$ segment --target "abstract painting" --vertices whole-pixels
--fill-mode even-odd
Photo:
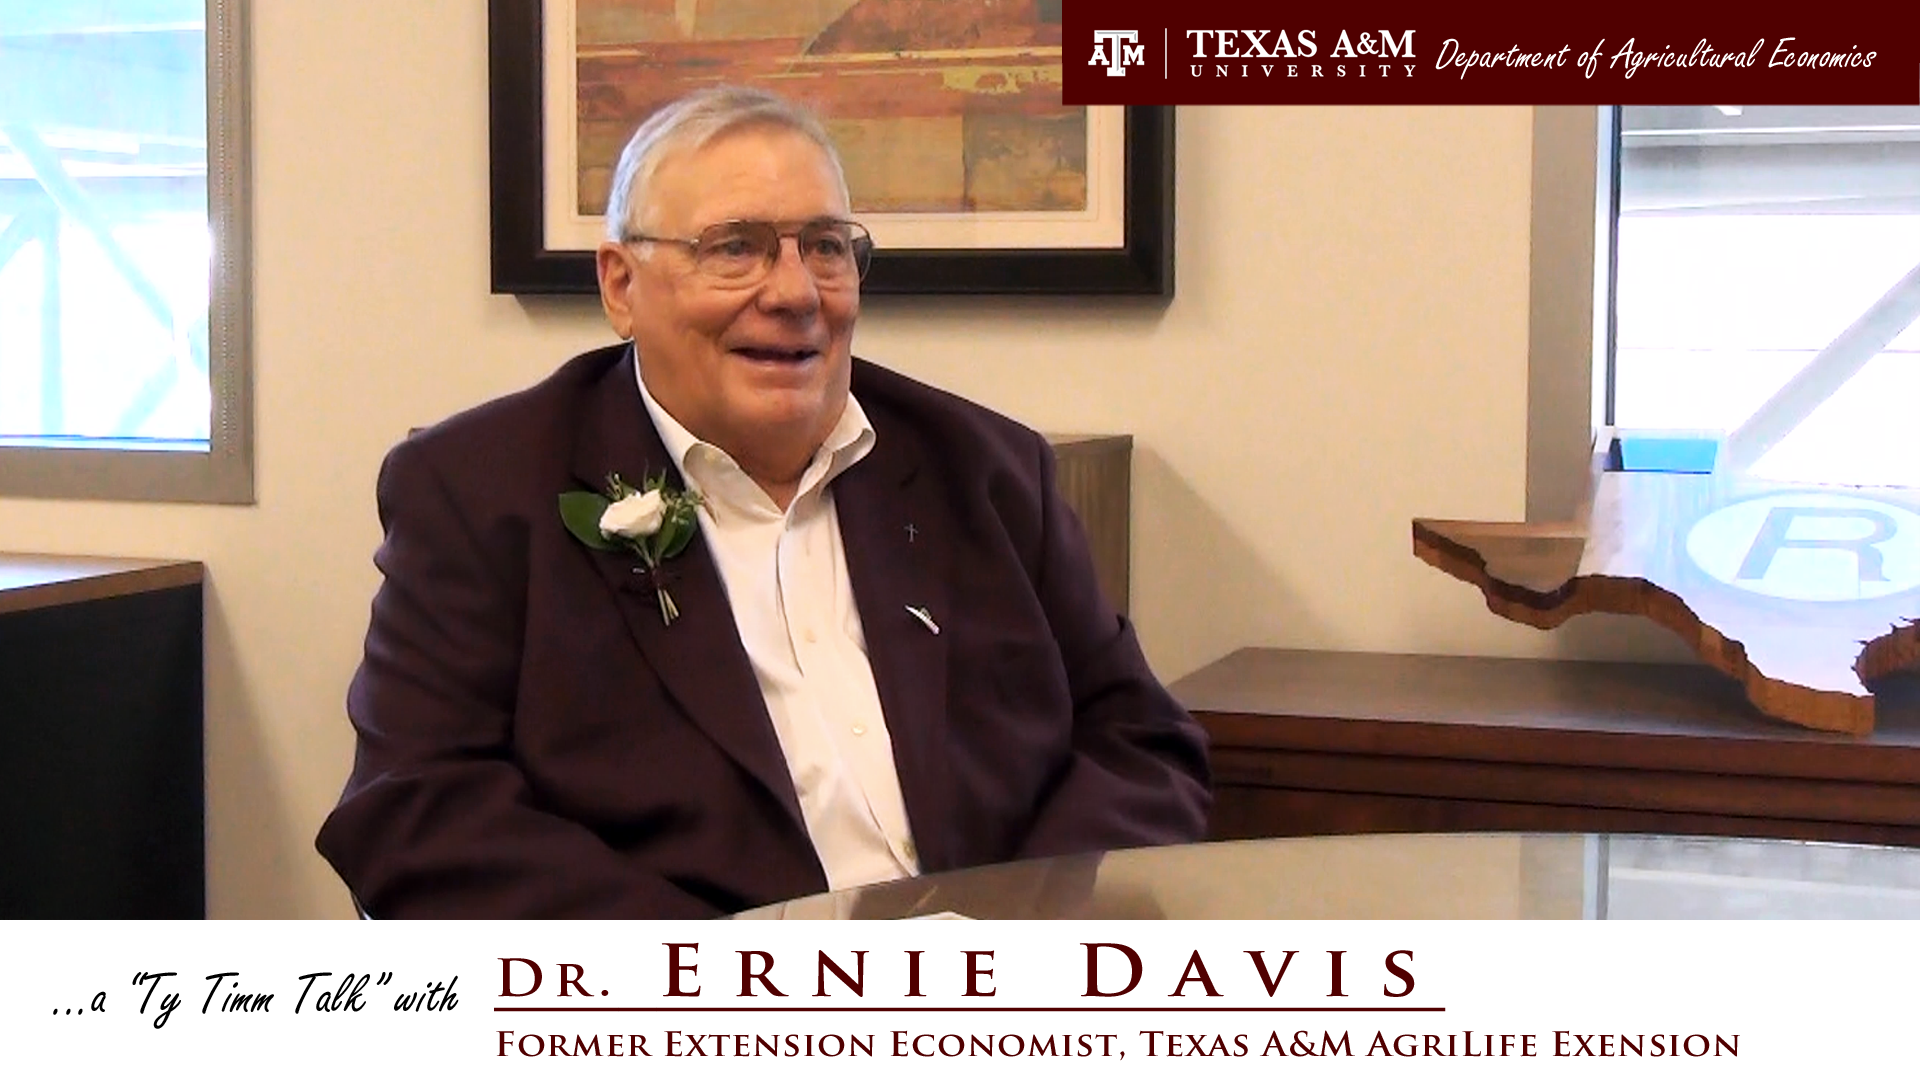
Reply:
[[[878,253],[864,288],[868,292],[1169,293],[1171,288],[1171,109],[1072,106],[1062,103],[1062,0],[489,0],[495,292],[591,292],[591,265],[614,163],[633,129],[660,106],[696,88],[724,84],[756,85],[803,103],[821,117],[845,165],[854,213],[874,231]]]
[[[1087,109],[1061,104],[1060,3],[1031,0],[574,0],[579,211],[595,215],[604,208],[611,165],[632,128],[661,105],[694,88],[727,83],[761,86],[808,105],[824,119],[843,156],[856,213],[945,213],[1079,211],[1087,206]]]

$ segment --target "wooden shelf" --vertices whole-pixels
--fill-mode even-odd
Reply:
[[[203,582],[204,566],[198,562],[102,557],[30,554],[0,552],[0,614],[197,584]]]
[[[1920,845],[1920,680],[1900,676],[1879,686],[1883,717],[1872,735],[1854,737],[1807,730],[1765,717],[1746,701],[1737,682],[1703,666],[1634,664],[1248,649],[1237,652],[1173,685],[1173,691],[1212,735],[1217,794],[1213,830],[1217,838],[1409,831],[1555,830],[1743,835]]]

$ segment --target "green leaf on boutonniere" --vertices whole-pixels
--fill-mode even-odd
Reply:
[[[663,560],[676,557],[686,548],[697,532],[697,520],[691,504],[682,504],[671,511],[664,522],[657,539],[659,558]]]
[[[559,495],[559,509],[562,520],[568,531],[577,539],[592,549],[606,551],[623,550],[621,544],[601,534],[599,523],[610,502],[606,497],[590,491],[571,491]]]

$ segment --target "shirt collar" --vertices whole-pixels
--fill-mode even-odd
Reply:
[[[802,482],[802,491],[829,482],[868,454],[876,439],[876,433],[858,400],[849,392],[845,409],[819,449]],[[645,407],[669,456],[680,472],[684,481],[698,491],[702,485],[690,458],[698,449],[737,470],[738,466],[724,450],[696,437],[658,403],[645,384],[636,349],[635,362],[636,382]],[[824,475],[814,477],[824,452],[827,463]]]

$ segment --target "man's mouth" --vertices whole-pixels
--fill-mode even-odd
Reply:
[[[730,349],[731,353],[756,362],[785,363],[799,363],[808,361],[820,355],[819,350],[809,347],[740,346]]]

